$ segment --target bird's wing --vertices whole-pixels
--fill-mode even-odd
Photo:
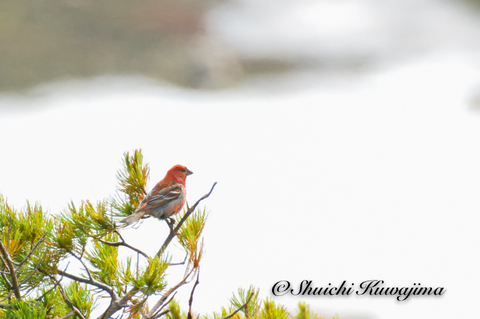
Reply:
[[[144,210],[148,212],[150,210],[164,205],[178,198],[182,193],[182,186],[179,184],[169,186],[165,187],[156,192],[155,193],[156,189],[152,190],[152,192],[146,196],[139,206],[139,210]]]

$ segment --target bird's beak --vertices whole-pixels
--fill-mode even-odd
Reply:
[[[193,174],[193,172],[187,169],[186,176]]]

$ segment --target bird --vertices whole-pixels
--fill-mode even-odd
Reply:
[[[135,223],[146,215],[150,215],[161,220],[173,221],[169,219],[179,212],[184,206],[186,199],[186,188],[185,184],[187,176],[194,173],[184,166],[178,164],[170,168],[163,179],[155,185],[155,186],[143,199],[133,213],[120,221],[127,224],[127,226]]]

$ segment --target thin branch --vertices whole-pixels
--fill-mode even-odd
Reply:
[[[55,279],[53,275],[48,274],[48,275],[51,279],[52,280],[58,284],[58,287],[63,298],[65,302],[80,319],[86,319],[80,311],[68,298],[63,288],[57,279]]]
[[[123,237],[120,232],[117,231],[117,230],[113,231],[117,234],[122,242],[126,242],[125,241]]]
[[[73,310],[66,315],[55,319],[66,319],[74,315],[76,315],[81,319],[86,319],[80,311],[68,298],[63,288],[60,283],[63,278],[63,274],[59,281],[52,275],[41,269],[37,269],[46,275],[55,283],[54,286],[41,296],[35,300],[39,301],[42,298],[47,294],[52,291],[57,287],[58,287],[62,296],[62,297],[67,305]],[[58,273],[61,270],[57,270]],[[68,268],[68,264],[67,266],[66,270]]]
[[[199,279],[200,269],[199,267],[197,271],[197,276],[196,281],[192,289],[189,301],[189,309],[187,319],[193,319],[191,311],[192,309],[193,298],[195,289],[199,283]]]
[[[12,285],[10,281],[7,277],[6,275],[10,273],[9,271],[0,271],[0,275],[3,279],[6,285],[8,290],[12,289]],[[1,254],[0,255],[0,259],[3,263],[5,267],[8,267],[6,262],[3,258]],[[12,291],[10,291],[9,295],[12,295],[10,294],[14,292]],[[2,299],[1,301],[5,300],[6,299]]]
[[[116,298],[112,298],[112,300],[109,306],[105,312],[98,318],[100,319],[105,319],[109,318],[116,312],[127,305],[127,303],[139,290],[138,288],[134,287],[128,292],[120,299]]]
[[[13,291],[10,291],[4,298],[0,299],[0,303],[1,302],[10,298],[13,293]]]
[[[8,238],[9,240],[11,233],[11,214],[9,214],[8,219],[9,224],[8,225],[7,243],[6,241],[7,248],[6,246],[8,252],[9,248],[9,242]]]
[[[139,274],[139,253],[137,253],[136,256],[137,257],[136,262],[136,275],[138,278]]]
[[[74,315],[75,315],[75,312],[72,310],[71,312],[64,316],[56,318],[57,319],[65,319],[69,318]]]
[[[155,313],[153,318],[151,319],[158,318],[164,314],[165,314],[165,312],[161,312],[174,298],[177,293],[176,291],[169,299],[169,300],[164,303],[156,312],[156,315]]]
[[[11,274],[10,273],[9,271],[0,271],[0,275],[4,280],[9,290],[12,289],[12,285],[10,281],[6,276],[7,274]],[[3,259],[2,255],[0,253],[0,260],[4,265],[5,268],[8,268],[7,262]]]
[[[136,287],[134,287],[124,295],[118,302],[118,304],[122,305],[122,308],[140,289]]]
[[[118,299],[118,298],[112,288],[108,285],[100,282],[94,279],[88,279],[74,275],[58,269],[57,272],[59,275],[64,276],[73,280],[84,283],[92,285],[108,293],[112,298],[113,299]]]
[[[115,242],[105,241],[101,239],[96,239],[98,240],[102,243],[108,245],[117,247],[122,246],[129,248],[134,251],[142,255],[146,258],[148,259],[149,257],[147,254],[136,248],[128,244],[122,240],[121,242]]]
[[[170,310],[168,309],[160,313],[156,316],[153,318],[159,318],[164,315],[170,312]]]
[[[1,254],[0,256],[0,259],[6,268],[7,267],[8,267],[6,262],[3,258]]]
[[[220,319],[228,319],[232,317],[241,310],[246,307],[252,298],[254,294],[252,290],[252,294],[251,292],[250,296],[246,302],[234,312],[227,316]]]
[[[8,289],[10,289],[8,290],[12,289],[12,284],[8,279],[5,274],[9,274],[8,273],[7,271],[4,275],[3,271],[1,274],[0,272],[0,276],[2,277],[6,284]]]
[[[199,199],[193,206],[189,208],[183,217],[177,224],[175,228],[169,226],[171,231],[169,235],[166,239],[161,248],[157,253],[157,257],[158,255],[160,257],[163,252],[180,229],[182,225],[185,221],[194,211],[197,205],[203,200],[209,197],[217,183],[216,181],[211,188],[209,192]]]
[[[157,313],[159,308],[163,305],[165,301],[169,296],[171,294],[177,290],[178,288],[187,283],[188,278],[192,273],[195,269],[196,268],[192,268],[192,270],[175,286],[171,288],[167,291],[165,293],[157,302],[148,313],[143,317],[146,319],[150,319],[155,318],[156,313]]]
[[[174,263],[170,263],[169,266],[171,266],[184,265],[188,257],[188,253],[186,253],[185,257],[183,261],[184,262]]]
[[[1,240],[0,241],[0,250],[2,254],[4,259],[3,262],[5,262],[8,269],[9,269],[11,280],[11,287],[14,291],[15,295],[16,298],[20,300],[21,298],[20,288],[17,277],[13,261],[10,256],[8,252],[5,248]],[[8,244],[8,239],[7,242]]]
[[[24,263],[30,258],[34,251],[38,248],[41,243],[43,243],[47,235],[46,232],[37,242],[34,246],[29,252],[25,258],[19,263],[16,269],[17,272]]]
[[[39,268],[41,263],[45,258],[47,254],[47,251],[45,251],[42,257],[37,263],[34,270],[30,273],[30,275],[21,282],[20,285],[25,284],[27,282],[35,275],[36,271],[38,271]]]
[[[71,255],[79,261],[82,265],[87,273],[87,274],[89,278],[89,279],[93,281],[94,280],[91,274],[90,269],[88,269],[88,268],[83,261],[82,258],[71,252],[70,251],[70,255]]]
[[[12,306],[9,304],[1,304],[0,302],[0,308],[9,308]]]
[[[45,292],[41,294],[38,298],[34,299],[37,301],[39,301],[55,289],[59,284],[61,280],[61,279],[57,282],[59,283],[56,283],[49,289]]]

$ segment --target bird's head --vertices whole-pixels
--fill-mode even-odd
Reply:
[[[186,179],[186,176],[193,174],[194,173],[185,167],[186,166],[180,165],[175,165],[168,171],[166,177],[174,178],[177,182],[180,182],[184,184]]]

